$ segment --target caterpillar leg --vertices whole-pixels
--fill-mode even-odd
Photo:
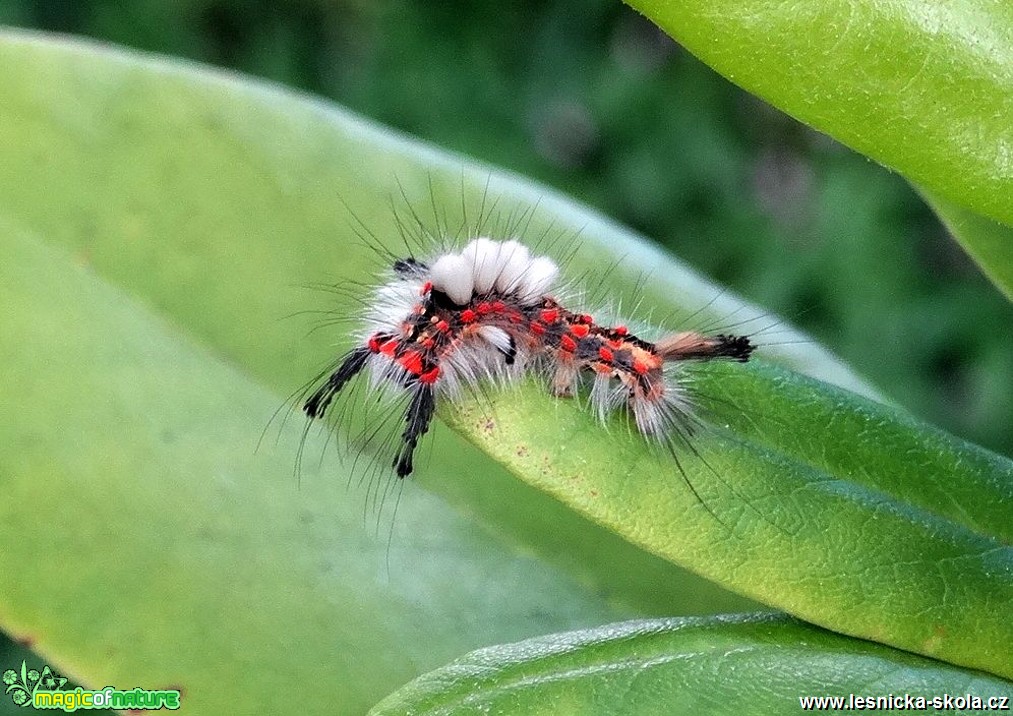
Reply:
[[[557,360],[556,367],[552,381],[552,393],[557,397],[572,397],[576,391],[576,386],[580,369],[577,363],[571,358],[564,356],[560,356]]]

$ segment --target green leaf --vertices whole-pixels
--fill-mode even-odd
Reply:
[[[509,400],[467,403],[447,417],[450,422],[523,478],[635,543],[730,588],[828,628],[1006,676],[1013,675],[1007,644],[1013,632],[1003,606],[1013,597],[1013,550],[1009,547],[1013,482],[1012,462],[923,425],[902,412],[772,366],[714,365],[694,370],[695,389],[714,407],[713,419],[728,426],[698,435],[677,459],[637,438],[626,420],[617,420],[604,432],[587,411],[561,400],[549,409],[538,385],[510,391]]]
[[[378,704],[370,716],[393,714],[486,714],[490,713],[642,715],[684,713],[770,714],[798,712],[801,697],[895,697],[903,709],[905,695],[928,698],[971,694],[982,699],[1009,696],[1010,684],[997,678],[829,632],[777,615],[745,615],[704,619],[691,618],[635,621],[570,633],[552,635],[476,651],[416,680]]]
[[[809,3],[790,3],[756,0],[626,0],[701,59],[729,79],[795,117],[889,167],[949,201],[1006,224],[1013,224],[1013,125],[1010,121],[1013,92],[1013,5],[1002,0],[957,0],[945,3],[927,3],[920,0],[832,0]],[[1013,246],[1006,242],[1004,254],[1013,253]]]
[[[963,247],[989,278],[1008,298],[1013,299],[1013,228],[977,214],[946,200],[923,191],[922,195],[945,225],[951,234]]]

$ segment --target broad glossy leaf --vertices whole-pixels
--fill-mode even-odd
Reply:
[[[920,0],[831,0],[805,3],[764,0],[626,0],[701,59],[734,82],[790,114],[893,169],[948,200],[1009,225],[1013,223],[1013,122],[1013,5],[1003,0],[956,0],[939,4]],[[1004,251],[1008,257],[1013,250],[1007,241]]]
[[[1009,677],[1013,672],[1007,645],[1013,634],[1007,608],[1013,598],[1013,550],[1009,546],[1013,491],[1013,462],[921,424],[904,413],[772,366],[712,366],[694,371],[697,388],[715,407],[714,419],[729,426],[703,431],[677,459],[637,438],[627,420],[616,420],[605,432],[585,410],[563,400],[547,411],[542,391],[533,386],[511,391],[508,398],[466,405],[447,419],[523,478],[641,546],[735,590],[829,628]]]
[[[528,714],[607,714],[611,716],[686,713],[773,714],[800,711],[800,697],[873,697],[895,697],[903,709],[906,695],[926,698],[931,711],[932,698],[975,696],[983,700],[1009,697],[1013,685],[995,677],[828,632],[779,615],[744,615],[718,618],[647,620],[622,623],[571,633],[557,634],[476,651],[417,679],[377,705],[370,715],[523,713]]]

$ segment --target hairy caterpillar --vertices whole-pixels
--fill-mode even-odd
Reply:
[[[719,359],[746,362],[755,348],[747,336],[725,334],[711,335],[690,331],[671,334],[653,342],[635,335],[623,325],[604,325],[591,315],[570,308],[554,293],[560,268],[550,257],[534,255],[517,240],[498,241],[475,237],[459,251],[442,253],[425,260],[410,257],[394,259],[385,282],[378,286],[369,302],[360,343],[341,358],[336,367],[306,399],[302,409],[310,419],[324,417],[338,393],[363,370],[373,386],[390,388],[407,396],[401,433],[391,465],[400,478],[412,474],[414,451],[430,426],[438,401],[452,400],[490,378],[510,382],[531,371],[544,375],[555,396],[573,396],[584,382],[590,382],[589,406],[603,423],[616,409],[628,408],[640,433],[670,445],[675,437],[685,442],[693,427],[694,409],[680,369],[685,362]]]

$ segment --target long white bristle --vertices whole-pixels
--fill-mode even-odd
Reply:
[[[389,330],[391,326],[396,326],[402,321],[405,315],[409,314],[417,301],[420,284],[418,282],[398,280],[379,287],[374,294],[374,298],[365,316],[367,327],[367,335],[378,331]]]

